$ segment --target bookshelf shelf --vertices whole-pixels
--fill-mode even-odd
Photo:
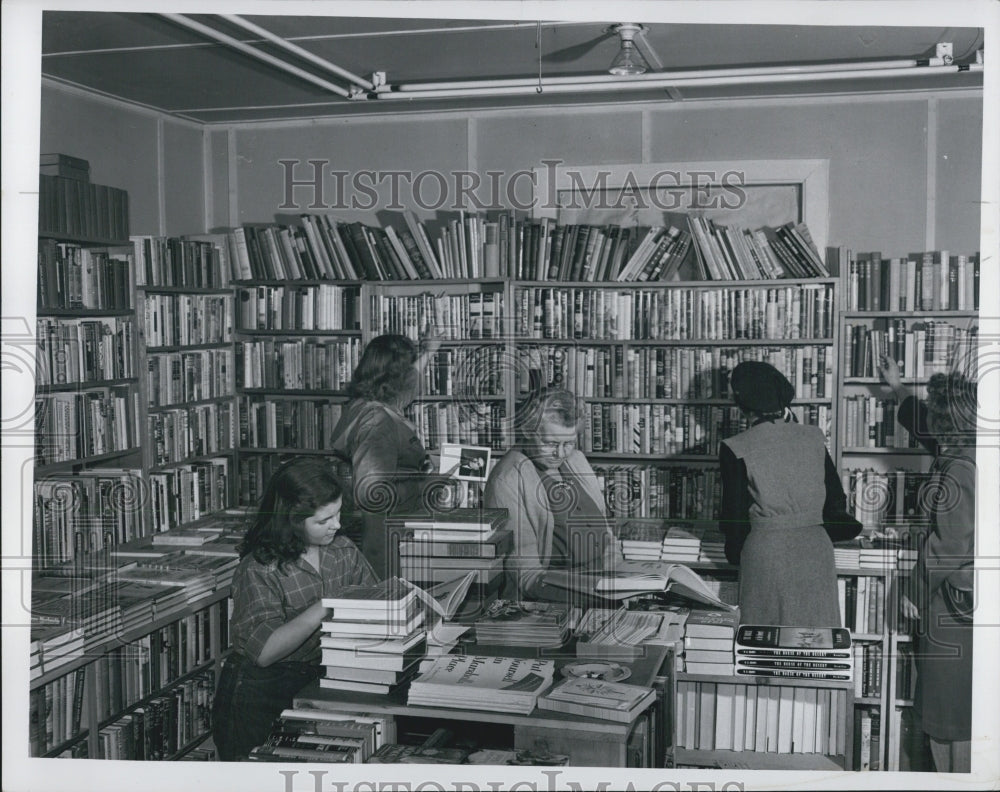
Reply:
[[[265,330],[238,328],[234,331],[239,335],[244,336],[264,336],[297,338],[305,336],[315,337],[336,336],[345,336],[356,337],[361,335],[361,330],[342,329],[322,330],[299,330],[295,329],[275,330]]]
[[[242,446],[237,450],[241,454],[252,454],[259,455],[282,454],[326,455],[332,455],[333,451],[329,449],[294,448],[288,447],[265,448],[261,447],[246,447]]]
[[[820,754],[784,754],[757,752],[744,752],[688,749],[674,748],[672,755],[668,760],[674,767],[683,766],[752,770],[842,771],[846,768],[846,757]]]
[[[230,287],[239,287],[250,288],[258,286],[290,286],[294,287],[328,285],[346,287],[361,287],[362,281],[355,280],[321,279],[260,279],[246,280],[231,280]]]
[[[187,408],[204,406],[218,404],[218,398],[206,398],[208,399],[190,400],[168,404],[152,404],[147,407],[147,412],[152,414],[171,411],[182,410]]]
[[[132,317],[135,312],[133,308],[50,308],[39,306],[36,315],[40,318],[75,318]]]
[[[978,318],[979,311],[953,310],[903,311],[895,311],[879,310],[877,311],[848,311],[843,313],[844,319],[860,319],[885,317],[909,319],[936,318]]]
[[[87,739],[89,735],[89,729],[83,729],[83,730],[67,740],[46,751],[42,756],[48,758],[58,757],[64,751],[70,748],[77,743]]]
[[[877,706],[881,704],[881,697],[877,696],[868,696],[864,697],[855,697],[855,704],[866,705],[873,705]]]
[[[213,658],[161,686],[130,705],[98,723],[98,730],[102,729],[128,714],[145,705],[152,699],[169,693],[170,689],[207,670],[213,669],[218,662],[218,658]]]
[[[926,452],[918,448],[876,448],[844,447],[841,453],[847,455],[907,455],[926,456]]]
[[[41,384],[37,386],[37,393],[68,392],[84,391],[97,388],[105,388],[136,384],[139,380],[134,377],[132,378],[127,378],[108,380],[97,380],[82,382],[78,382],[51,384]]]
[[[231,456],[233,451],[232,449],[226,449],[213,453],[188,456],[181,460],[152,464],[149,468],[151,472],[156,472],[173,469],[184,465],[208,461],[222,457]]]
[[[36,465],[34,469],[37,478],[53,473],[68,472],[131,456],[141,451],[140,446],[123,450],[70,460],[48,463],[41,465]]]
[[[207,731],[196,737],[186,745],[168,758],[167,761],[175,761],[179,760],[205,742],[211,735],[211,731]]]
[[[807,284],[834,284],[838,282],[837,278],[821,278],[752,279],[748,280],[697,280],[675,281],[559,281],[559,288],[605,288],[612,287],[616,289],[681,289],[685,290],[696,289],[709,289],[755,287],[775,288],[787,286],[797,286]],[[552,287],[553,281],[510,279],[515,286],[540,287]]]
[[[218,341],[218,342],[188,345],[179,345],[148,347],[146,349],[146,354],[159,354],[192,352],[196,351],[218,349],[229,349],[232,345],[230,341]]]
[[[281,396],[291,398],[316,398],[331,397],[348,398],[346,391],[338,390],[310,389],[312,390],[298,389],[251,388],[238,388],[238,395]]]
[[[656,347],[671,346],[694,347],[715,347],[796,346],[801,345],[832,346],[835,340],[831,338],[785,338],[751,339],[747,338],[719,339],[602,339],[580,338],[538,338],[525,336],[516,338],[515,343],[525,345],[540,345],[613,346],[626,345],[632,347],[652,346]]]
[[[38,235],[40,238],[56,240],[57,242],[76,244],[88,247],[131,247],[132,243],[130,239],[123,239],[92,237],[63,233],[56,231],[39,229]]]
[[[232,293],[233,289],[227,286],[217,287],[185,286],[140,285],[139,285],[135,289],[150,294],[211,295],[228,295]]]

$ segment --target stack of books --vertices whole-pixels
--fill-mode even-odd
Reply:
[[[33,616],[30,637],[30,676],[31,680],[53,672],[82,656],[84,652],[83,630],[50,620]]]
[[[657,560],[661,558],[661,549],[669,525],[660,521],[641,520],[635,519],[624,522],[617,530],[617,534],[624,558],[628,560]]]
[[[572,611],[570,607],[554,603],[538,602],[521,602],[506,600],[496,600],[489,607],[485,615],[475,622],[475,635],[477,643],[499,645],[543,647],[561,646],[568,639]]]
[[[398,578],[390,578],[374,585],[345,587],[336,597],[322,598],[322,604],[331,609],[330,617],[321,626],[322,663],[325,667],[325,676],[319,680],[322,687],[365,693],[386,694],[413,676],[426,648],[423,607],[413,587]]]
[[[193,568],[182,569],[170,566],[159,566],[156,559],[149,559],[118,569],[117,576],[119,581],[131,581],[171,587],[178,586],[182,588],[185,597],[180,606],[193,605],[214,593],[216,585],[215,575],[210,571]],[[161,612],[161,616],[170,615]]]
[[[699,561],[704,563],[721,564],[729,564],[725,554],[725,538],[723,534],[716,529],[706,529],[706,530],[701,540]]]
[[[769,626],[739,625],[735,647],[736,676],[756,676],[789,678],[852,680],[854,666],[850,631],[843,628],[808,628],[788,626]]]
[[[407,704],[528,714],[533,711],[538,697],[551,685],[554,674],[554,661],[545,659],[458,655],[439,657],[431,667],[411,682]]]
[[[655,692],[651,687],[587,678],[570,678],[560,683],[545,695],[538,699],[538,709],[547,710],[625,723],[629,723],[655,699]]]
[[[429,517],[402,517],[395,525],[402,535],[399,545],[400,574],[412,583],[429,589],[473,572],[469,601],[462,613],[476,613],[502,586],[504,559],[513,547],[512,532],[504,527],[507,519],[507,509],[459,508]]]
[[[680,606],[661,611],[646,611],[600,608],[590,608],[575,629],[577,635],[576,652],[578,657],[611,659],[630,661],[645,655],[647,645],[674,644],[683,638],[683,628],[689,610]]]
[[[224,531],[221,527],[206,526],[196,527],[174,528],[170,530],[157,533],[152,536],[152,545],[180,546],[185,547],[202,545],[221,536]]]
[[[381,728],[377,718],[359,715],[341,715],[315,710],[286,709],[276,721],[266,741],[252,750],[249,757],[252,761],[361,763],[367,761],[381,745],[379,739]]]
[[[834,556],[835,564],[838,569],[858,569],[860,566],[860,548],[856,545],[834,545]]]
[[[898,556],[898,552],[896,548],[892,547],[861,547],[859,551],[859,564],[861,569],[875,569],[880,570],[895,569]]]
[[[696,609],[690,612],[685,625],[684,646],[684,664],[686,673],[707,675],[734,676],[734,644],[738,623],[738,614],[734,612]]]
[[[674,523],[669,526],[663,539],[661,551],[661,559],[683,562],[698,562],[701,554],[701,542],[706,530],[705,525],[696,525],[692,523]]]

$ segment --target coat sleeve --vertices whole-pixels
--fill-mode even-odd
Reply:
[[[929,431],[927,421],[927,409],[925,404],[915,397],[909,396],[900,403],[896,413],[897,422],[925,447],[930,454],[936,455],[938,448],[938,443]]]
[[[738,566],[743,545],[750,531],[749,512],[750,505],[749,484],[745,463],[737,458],[730,448],[723,441],[720,445],[719,461],[720,465],[721,493],[720,514],[720,530],[725,537],[725,550],[727,561]]]
[[[538,537],[542,530],[541,521],[543,517],[541,502],[535,503],[531,501],[538,493],[527,493],[525,482],[516,465],[496,470],[487,481],[484,496],[485,505],[489,508],[507,508],[509,513],[509,524],[513,532],[514,548],[505,561],[505,570],[508,580],[504,588],[513,596],[515,592],[517,597],[531,599],[535,588],[541,584],[547,562],[542,556]]]
[[[969,591],[973,589],[974,575],[973,565],[975,549],[975,465],[971,460],[954,459],[941,474],[941,493],[934,515],[933,525],[924,545],[923,561],[929,593],[933,593],[946,581],[956,588]]]
[[[863,531],[863,524],[847,511],[847,499],[836,467],[828,451],[826,451],[824,477],[826,496],[823,510],[824,526],[832,542],[845,541],[855,538]]]

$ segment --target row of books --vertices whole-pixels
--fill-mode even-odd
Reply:
[[[233,295],[229,294],[169,294],[147,293],[143,300],[145,342],[148,348],[218,344],[231,342],[234,323]]]
[[[208,733],[211,727],[211,713],[215,683],[213,671],[207,671],[178,684],[165,694],[154,698],[100,730],[98,734],[98,758],[146,761],[166,760],[171,758],[190,743]]]
[[[266,741],[252,750],[248,758],[253,761],[348,763],[364,763],[386,744],[386,734],[393,730],[391,717],[365,714],[341,714],[323,710],[285,709],[276,721]]]
[[[80,471],[72,476],[47,476],[34,481],[33,557],[35,566],[39,568],[72,560],[76,554],[96,551],[146,535],[146,528],[141,510],[133,506],[140,501],[145,490],[139,469],[105,469]]]
[[[167,410],[149,414],[147,426],[153,466],[184,462],[189,458],[229,452],[233,449],[235,437],[235,406],[227,401],[214,404]]]
[[[832,338],[835,309],[832,284],[806,283],[788,286],[704,287],[613,290],[589,287],[554,287],[528,286],[516,289],[513,317],[514,336],[520,338],[619,340],[722,340],[740,339],[775,340]]]
[[[847,748],[847,691],[840,689],[783,686],[779,684],[763,686],[734,684],[723,682],[693,682],[681,680],[677,683],[675,730],[675,746],[679,748],[705,750],[724,750],[787,754],[814,753],[843,756]]]
[[[264,339],[239,341],[236,345],[237,386],[243,388],[291,390],[320,390],[343,391],[351,380],[360,358],[362,345],[360,338],[336,340],[311,338],[284,341],[266,338]]]
[[[111,316],[92,319],[58,319],[40,316],[37,321],[37,349],[35,373],[36,388],[53,385],[100,383],[104,381],[132,378],[136,376],[133,351],[135,342],[134,325],[131,318]]]
[[[854,681],[855,687],[855,696],[860,697],[881,697],[883,681],[882,673],[883,649],[881,643],[857,643],[852,647],[853,657],[853,664],[856,670]]]
[[[41,311],[50,310],[85,309],[115,311],[123,311],[133,308],[134,283],[130,255],[90,249],[74,244],[39,239],[37,293],[38,305]]]
[[[339,421],[342,407],[339,403],[332,403],[327,400],[265,400],[260,397],[241,397],[239,409],[239,445],[241,449],[268,448],[289,448],[315,450],[328,450],[333,437],[333,430]]]
[[[854,751],[854,769],[860,771],[879,771],[882,767],[882,757],[883,743],[881,733],[882,713],[877,707],[858,707],[854,713],[853,731]]]
[[[689,219],[695,242],[701,273],[705,279],[728,280],[827,277],[831,274],[818,251],[806,224],[801,222],[790,222],[776,228],[766,227],[754,230],[718,225],[712,219],[690,214]]]
[[[179,287],[197,289],[216,289],[228,286],[232,275],[222,236],[215,235],[180,237],[144,236],[134,235],[130,237],[133,248],[137,285],[149,287]]]
[[[506,350],[500,345],[474,347],[473,346],[438,350],[425,366],[420,391],[421,395],[458,395],[474,397],[491,396],[502,396],[505,388],[504,382],[508,357]]]
[[[594,463],[594,469],[605,496],[606,503],[610,511],[620,517],[702,520],[716,520],[721,486],[718,468],[703,466],[658,466],[612,465]]]
[[[81,237],[91,240],[127,241],[129,225],[128,195],[125,190],[91,183],[73,178],[40,174],[39,179],[39,235],[47,235]]]
[[[506,405],[502,402],[478,402],[471,400],[466,401],[448,402],[419,402],[412,404],[408,411],[426,447],[433,450],[439,449],[446,443],[485,447],[497,450],[503,450],[509,447],[510,433],[506,416]]]
[[[518,392],[526,394],[537,387],[562,387],[586,398],[730,399],[728,373],[741,362],[749,360],[767,362],[779,369],[795,387],[795,399],[823,398],[832,391],[833,373],[828,358],[829,347],[825,345],[726,347],[605,347],[545,345],[518,345],[519,364],[515,373]]]
[[[319,284],[314,286],[279,286],[263,285],[247,288],[239,287],[237,306],[238,329],[243,331],[320,330],[360,330],[360,319],[359,288],[355,286],[343,286],[328,284]]]
[[[86,680],[86,667],[80,667],[75,672],[67,674],[31,691],[29,695],[29,750],[31,756],[41,756],[68,741],[80,735],[82,726],[83,703]]]
[[[873,395],[843,395],[842,400],[842,440],[844,449],[859,449],[868,448],[895,449],[918,448],[922,447],[914,436],[896,421],[898,403],[895,398],[883,399]]]
[[[230,507],[230,472],[231,458],[222,456],[180,466],[166,471],[152,473],[148,475],[153,532],[169,530]]]
[[[428,292],[409,296],[393,296],[377,293],[371,295],[369,305],[370,329],[374,335],[389,333],[405,335],[415,340],[420,338],[425,327],[429,325],[446,340],[504,338],[505,326],[504,295],[502,291],[474,291],[463,294],[433,294]]]
[[[897,570],[906,572],[913,567],[918,552],[915,539],[911,538],[909,533],[905,533],[903,540],[884,547],[871,547],[866,544],[862,546],[855,544],[848,546],[840,544],[834,546],[835,560],[838,568],[851,569],[869,569],[881,571]],[[880,522],[879,527],[884,529],[885,523]],[[874,527],[870,535],[877,535]]]
[[[37,395],[35,401],[36,429],[36,464],[42,465],[131,450],[138,447],[141,430],[139,426],[138,393],[135,388],[126,385],[97,388],[82,393],[62,392]]]
[[[979,301],[980,255],[952,255],[946,250],[914,253],[904,257],[883,258],[881,252],[857,253],[851,258],[848,250],[846,302],[849,311],[901,311],[910,312],[948,310],[970,311],[978,309]]]
[[[844,356],[846,377],[879,377],[879,363],[885,355],[896,361],[903,378],[923,379],[937,372],[960,371],[974,378],[978,331],[977,327],[961,327],[944,320],[928,320],[908,323],[905,319],[891,320],[880,318],[875,320],[873,326],[848,322],[844,325]]]
[[[887,524],[897,524],[925,520],[932,502],[939,492],[939,487],[928,473],[901,468],[885,471],[867,468],[863,469],[846,469],[841,473],[843,487],[848,499],[848,507],[852,514],[863,523],[866,529],[873,530]]]
[[[718,454],[719,442],[748,428],[747,420],[737,407],[714,405],[586,403],[582,411],[583,431],[580,446],[582,452],[714,456]],[[793,405],[792,410],[798,421],[823,428],[829,425],[830,408],[826,405]]]
[[[165,407],[206,400],[219,400],[232,395],[235,387],[235,372],[234,351],[230,348],[149,354],[147,360],[146,383],[150,407]]]

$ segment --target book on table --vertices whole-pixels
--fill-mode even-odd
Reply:
[[[355,619],[368,620],[384,618],[385,620],[402,621],[412,614],[413,606],[417,599],[417,594],[407,582],[397,577],[390,577],[376,584],[347,586],[340,589],[332,596],[322,598],[321,602],[323,606],[331,609],[331,618],[349,620]]]
[[[655,692],[651,687],[587,678],[571,678],[560,683],[537,701],[539,709],[561,712],[626,723],[630,722],[654,700]]]
[[[556,603],[503,600],[496,600],[489,605],[486,613],[475,622],[476,642],[488,644],[549,647],[562,645],[567,639],[573,614],[572,609],[566,605]]]
[[[508,517],[508,510],[504,508],[457,508],[446,512],[438,512],[429,517],[420,516],[402,517],[403,528],[415,531],[444,531],[457,532],[461,531],[486,535],[504,526]]]
[[[407,558],[445,558],[458,560],[467,559],[473,560],[482,559],[488,560],[502,557],[509,553],[513,547],[513,532],[508,529],[497,529],[484,536],[472,535],[479,538],[474,541],[456,541],[441,537],[440,532],[430,531],[419,531],[420,535],[428,538],[414,538],[401,540],[399,544],[399,553],[401,561]]]
[[[534,658],[519,658],[472,655],[449,655],[436,658],[431,667],[411,682],[407,703],[465,709],[480,709],[527,714],[534,709],[537,697],[551,685],[555,669],[553,660]]]
[[[735,607],[724,602],[716,596],[705,582],[691,569],[681,564],[650,560],[638,561],[618,561],[612,567],[601,572],[583,573],[578,570],[551,570],[544,575],[546,583],[559,587],[596,595],[612,600],[619,600],[650,593],[672,593],[726,611],[734,611]]]
[[[321,631],[331,636],[352,637],[387,638],[402,638],[410,635],[424,624],[424,612],[417,607],[413,607],[412,614],[408,614],[406,620],[384,619],[375,618],[368,620],[328,620],[321,623]]]

